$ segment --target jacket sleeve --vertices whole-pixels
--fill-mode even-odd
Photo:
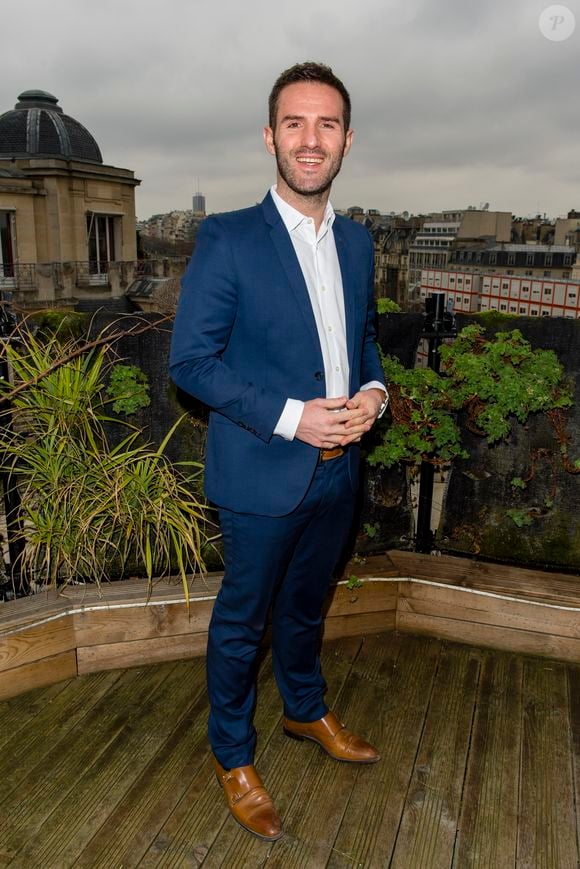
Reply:
[[[182,289],[175,320],[170,353],[170,374],[176,385],[267,443],[270,439],[286,402],[286,397],[266,389],[258,382],[249,382],[224,362],[223,355],[235,325],[238,306],[239,283],[227,233],[217,217],[210,217],[203,222],[198,233],[194,253],[182,282]]]

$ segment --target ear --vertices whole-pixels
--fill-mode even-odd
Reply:
[[[347,155],[351,149],[353,137],[353,130],[349,129],[346,133],[345,138],[345,143],[343,151],[343,157]]]
[[[272,129],[267,125],[263,130],[263,135],[266,148],[269,153],[274,156],[275,155],[274,134]]]

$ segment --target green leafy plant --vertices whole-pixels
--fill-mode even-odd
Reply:
[[[110,446],[105,430],[108,400],[104,387],[110,363],[105,346],[88,349],[71,342],[62,345],[56,337],[44,342],[24,333],[21,345],[9,344],[6,349],[14,377],[14,387],[4,384],[4,411],[0,418],[0,436],[4,447],[2,469],[19,491],[22,505],[21,535],[25,544],[20,566],[23,575],[37,584],[55,586],[85,580],[99,582],[114,576],[136,573],[151,578],[178,571],[188,600],[187,574],[203,571],[202,548],[207,544],[209,527],[205,503],[199,493],[199,478],[202,468],[198,463],[172,464],[165,454],[166,444],[180,422],[176,423],[158,448],[142,442],[140,430],[132,429],[118,445]]]
[[[134,365],[117,364],[112,367],[110,374],[110,379],[106,394],[112,401],[112,409],[116,413],[128,416],[134,414],[137,410],[150,406],[149,385],[146,374],[138,367]]]
[[[363,582],[356,574],[351,574],[348,579],[346,583],[346,588],[350,590],[354,590],[363,586]]]
[[[391,299],[385,297],[381,297],[376,300],[376,309],[378,314],[397,313],[401,313],[401,308],[398,303]]]
[[[506,515],[515,523],[517,527],[522,528],[520,527],[528,526],[532,524],[532,518],[528,512],[524,510],[514,508],[506,511]]]
[[[375,537],[379,529],[377,523],[363,523],[363,531],[371,540]]]
[[[572,391],[564,379],[562,367],[553,351],[532,349],[519,330],[497,333],[493,338],[486,338],[482,326],[472,325],[463,329],[453,343],[440,348],[443,369],[440,375],[429,369],[405,369],[396,359],[383,355],[383,367],[389,388],[392,423],[382,427],[382,442],[367,455],[369,463],[388,467],[403,461],[418,467],[423,460],[443,466],[460,457],[469,457],[461,443],[461,431],[455,418],[459,411],[465,411],[467,427],[491,444],[508,437],[515,420],[524,423],[531,414],[545,412],[553,425],[561,444],[568,446],[561,412],[572,404]]]

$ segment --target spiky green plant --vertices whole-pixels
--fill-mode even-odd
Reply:
[[[3,391],[11,400],[0,419],[0,435],[3,453],[2,469],[19,489],[22,506],[22,535],[25,544],[20,566],[23,575],[34,582],[54,586],[80,580],[99,582],[112,576],[138,572],[150,579],[178,570],[188,599],[187,574],[204,571],[202,551],[208,540],[208,511],[199,491],[200,462],[171,463],[164,451],[180,420],[174,425],[158,449],[142,442],[142,432],[127,425],[128,435],[115,447],[109,444],[104,424],[108,419],[108,399],[104,388],[110,364],[106,346],[97,346],[84,352],[73,341],[63,345],[55,337],[45,342],[25,333],[20,344],[10,344],[5,348],[13,375],[14,386],[4,384]]]

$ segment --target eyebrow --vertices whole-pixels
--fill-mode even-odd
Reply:
[[[296,120],[304,120],[306,116],[300,115],[289,115],[284,116],[279,123]],[[316,119],[323,121],[326,121],[335,123],[340,124],[340,118],[335,116],[320,116]]]

